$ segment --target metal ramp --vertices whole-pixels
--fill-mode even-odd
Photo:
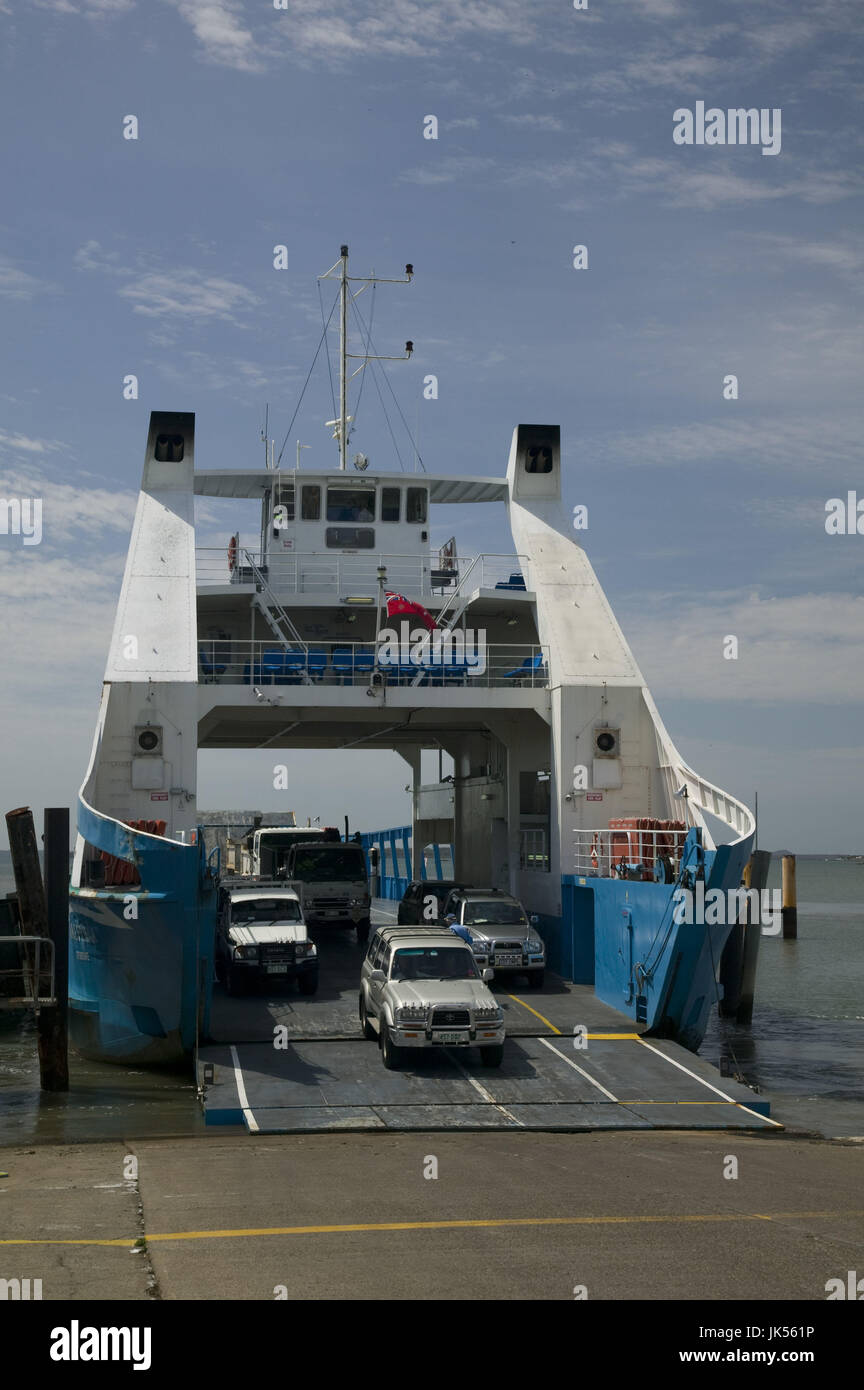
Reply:
[[[516,1129],[570,1131],[617,1129],[765,1130],[782,1128],[768,1116],[768,1102],[675,1044],[624,1034],[588,1035],[588,1048],[575,1049],[573,1037],[544,1034],[509,1037],[501,1070],[486,1070],[473,1051],[435,1050],[395,1073],[384,1069],[376,1043],[358,1039],[290,1038],[282,1049],[268,1043],[213,1045],[199,1051],[198,1074],[207,1125],[244,1125],[251,1133],[299,1133],[353,1130],[461,1130]]]

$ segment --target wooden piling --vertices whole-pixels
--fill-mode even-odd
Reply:
[[[752,1020],[760,939],[762,933],[761,914],[752,911],[748,902],[744,940],[740,987],[735,1016],[737,1023],[750,1024]],[[760,894],[766,889],[771,859],[771,852],[754,849],[744,873],[744,887],[756,889]]]
[[[69,939],[69,811],[66,807],[46,808],[44,815],[44,878],[48,931],[54,947],[55,983],[55,1005],[40,1014],[40,1066],[43,1090],[67,1091],[69,1087],[68,1058],[68,961]]]
[[[28,807],[21,807],[9,812],[6,817],[12,863],[16,886],[22,935],[53,937],[49,927],[49,916],[32,813]],[[68,1070],[66,1056],[65,1028],[66,1010],[62,1010],[63,1030],[62,1040],[58,1035],[57,1007],[44,1006],[39,1009],[37,1030],[41,1086],[43,1090],[60,1091],[68,1089]],[[63,873],[64,893],[68,894],[68,811],[67,815]],[[55,990],[58,978],[57,960],[55,954]],[[68,958],[68,947],[64,947],[64,965]],[[40,984],[37,978],[35,993],[39,993]]]
[[[784,855],[782,859],[782,910],[781,914],[783,939],[797,939],[797,900],[796,877],[796,857],[792,855]]]

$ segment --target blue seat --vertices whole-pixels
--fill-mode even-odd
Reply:
[[[518,668],[504,673],[505,678],[513,678],[531,676],[543,667],[545,659],[543,653],[539,652],[533,657],[529,657],[524,660]]]
[[[354,649],[354,671],[360,673],[366,673],[371,672],[375,664],[375,653],[372,649],[362,650]]]
[[[222,662],[215,660],[213,654],[203,647],[198,653],[199,664],[202,674],[206,676],[212,676],[224,674],[227,668],[227,662]]]
[[[334,648],[331,655],[331,666],[334,674],[341,679],[348,677],[353,673],[354,667],[353,652],[351,648]]]
[[[280,654],[280,664],[274,678],[276,684],[285,685],[294,685],[302,683],[306,671],[307,661],[306,651],[302,650],[283,650]]]
[[[498,581],[495,586],[496,589],[516,590],[526,591],[526,586],[524,578],[520,572],[516,572],[511,574],[508,581]]]
[[[307,654],[307,659],[306,668],[311,678],[320,679],[327,665],[327,653],[322,649],[317,649],[309,648]]]

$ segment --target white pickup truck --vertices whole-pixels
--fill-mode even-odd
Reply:
[[[264,980],[271,984],[296,978],[301,993],[309,996],[316,992],[318,984],[318,962],[316,945],[310,941],[297,893],[283,886],[264,886],[225,889],[217,926],[215,955],[217,976],[223,981],[229,994],[244,993],[254,984]]]

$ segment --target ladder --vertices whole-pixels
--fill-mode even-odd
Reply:
[[[298,647],[308,654],[308,646],[293,623],[289,615],[279,602],[250,552],[245,550],[244,555],[253,577],[257,589],[252,601],[262,614],[273,632],[287,652]]]

